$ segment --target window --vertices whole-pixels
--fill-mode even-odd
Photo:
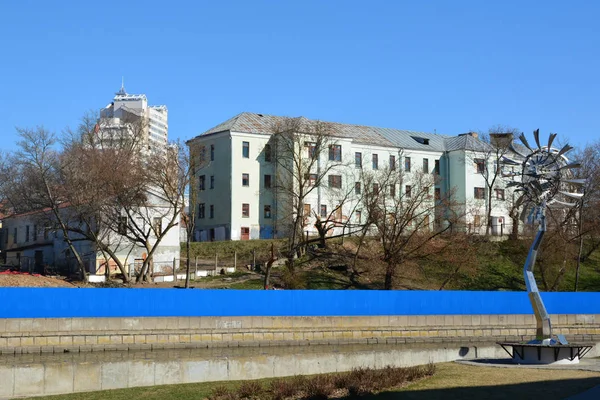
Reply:
[[[377,170],[378,168],[378,156],[377,154],[373,154],[372,157],[372,169]]]
[[[249,174],[247,173],[243,173],[242,176],[242,186],[249,186]]]
[[[357,210],[356,213],[356,221],[357,223],[361,223],[361,219],[362,213],[360,210]]]
[[[17,228],[14,228],[13,233],[13,243],[16,244],[17,242],[17,236],[18,232]]]
[[[404,166],[405,172],[410,172],[411,170],[411,158],[409,157],[405,157],[405,161]]]
[[[361,194],[361,182],[355,182],[355,194]]]
[[[200,191],[204,191],[205,189],[205,175],[201,175],[199,178],[199,189]]]
[[[429,160],[426,158],[424,158],[423,161],[423,173],[429,173]]]
[[[355,152],[355,167],[358,168],[362,168],[362,153],[360,152]]]
[[[303,223],[304,225],[308,225],[308,223],[311,213],[311,208],[310,204],[304,204],[303,207]]]
[[[476,159],[474,160],[475,168],[477,173],[482,174],[485,172],[485,160],[483,159]]]
[[[264,218],[266,219],[270,219],[271,217],[271,205],[265,205],[264,208]]]
[[[47,227],[44,227],[43,239],[46,240],[49,238],[50,227],[46,226]]]
[[[477,199],[485,199],[485,189],[480,187],[475,187],[474,190],[474,198]]]
[[[270,162],[272,161],[271,146],[270,144],[266,144],[264,150],[264,154],[265,160],[266,162]]]
[[[156,236],[159,236],[162,232],[162,218],[158,217],[154,217],[156,218],[153,218],[153,226]]]
[[[410,185],[406,185],[405,188],[405,197],[410,198],[412,194],[411,191],[412,193],[412,186]]]
[[[438,159],[434,161],[434,174],[439,175],[440,173],[440,163],[439,159]]]
[[[395,184],[391,184],[393,185],[390,185],[389,189],[390,191],[390,195],[391,197],[395,197],[396,195],[396,188]]]
[[[215,179],[214,175],[212,176],[210,176],[210,189],[214,189],[214,185]]]
[[[249,142],[245,141],[244,140],[243,145],[242,154],[243,158],[249,158],[249,153],[250,147]]]
[[[424,193],[426,198],[431,198],[430,189],[432,188],[428,186],[425,186],[424,189]]]
[[[118,220],[118,225],[117,227],[118,233],[122,235],[126,235],[127,234],[127,230],[128,218],[125,216],[120,216]]]
[[[209,218],[212,219],[214,218],[214,205],[210,205],[209,210]]]
[[[327,209],[327,205],[321,205],[320,208],[320,214],[321,218],[327,218],[328,214]]]
[[[212,145],[210,147],[210,160],[213,161],[214,161],[215,153],[215,147],[216,146]]]
[[[379,185],[378,183],[374,183],[373,186],[373,192],[376,196],[379,192]]]
[[[495,189],[496,199],[499,200],[505,200],[505,190],[503,189]]]
[[[435,188],[434,191],[434,196],[435,200],[441,200],[441,192],[440,188]]]
[[[474,215],[474,224],[477,228],[478,227],[481,225],[481,219],[480,215]]]
[[[25,242],[29,242],[30,232],[30,226],[28,225],[26,225],[25,236]]]
[[[307,150],[307,156],[312,159],[313,158],[315,158],[316,154],[316,143],[314,142],[305,142],[305,146]]]
[[[342,161],[342,155],[341,157],[342,150],[342,146],[340,145],[330,145],[329,148],[329,160],[332,161]]]
[[[243,203],[242,206],[242,217],[249,217],[250,215],[250,205],[247,203]]]
[[[341,188],[342,184],[342,176],[340,175],[329,175],[328,177],[329,183],[329,187],[332,188]]]
[[[200,151],[199,157],[200,159],[200,164],[204,164],[206,160],[206,148],[205,146],[201,146]]]
[[[310,186],[315,186],[317,182],[317,174],[305,174],[304,178],[307,185]]]
[[[266,175],[268,174],[264,175],[264,187],[267,188],[271,188],[271,175]]]
[[[340,205],[339,204],[335,210],[335,220],[337,221],[341,221],[342,219],[342,209]]]
[[[199,205],[198,214],[198,218],[203,219],[205,218],[205,203],[200,203]]]
[[[390,155],[389,158],[390,170],[395,170],[396,168],[396,159],[395,155]]]

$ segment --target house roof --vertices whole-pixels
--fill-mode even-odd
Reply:
[[[444,139],[448,136],[431,133],[365,126],[332,122],[326,122],[331,128],[333,136],[349,138],[356,142],[384,146],[421,150],[444,151]],[[202,133],[199,137],[226,131],[230,131],[243,133],[272,134],[274,126],[286,117],[243,112],[230,119]],[[308,124],[318,122],[300,116]]]

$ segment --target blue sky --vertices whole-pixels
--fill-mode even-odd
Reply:
[[[30,127],[41,125],[57,132],[74,125],[86,111],[101,108],[110,102],[124,75],[127,92],[147,94],[150,104],[165,104],[169,109],[169,138],[188,139],[242,111],[313,118],[322,120],[453,134],[487,129],[497,124],[514,126],[529,134],[537,127],[546,135],[551,131],[579,146],[600,139],[600,23],[600,2],[588,1],[322,1],[101,1],[0,1],[0,149],[15,149],[15,126]]]

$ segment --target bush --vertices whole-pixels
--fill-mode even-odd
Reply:
[[[239,399],[237,395],[237,393],[232,392],[230,389],[224,386],[218,386],[213,389],[208,397],[208,400],[237,400]]]
[[[269,388],[270,393],[271,391],[271,398],[274,400],[282,400],[293,396],[298,392],[298,387],[294,385],[293,380],[289,379],[276,379],[270,383]]]
[[[335,388],[334,383],[334,378],[330,375],[316,375],[307,380],[303,388],[304,395],[303,398],[306,399],[328,399],[333,392]]]
[[[281,278],[283,285],[286,289],[306,289],[306,282],[305,277],[301,275],[298,271],[292,272],[287,268],[282,272]]]
[[[246,381],[241,384],[237,390],[237,394],[238,398],[243,399],[260,399],[262,395],[264,390],[262,386],[259,382],[255,381]]]

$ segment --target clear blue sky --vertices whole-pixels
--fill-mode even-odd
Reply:
[[[127,92],[147,94],[150,104],[166,104],[169,109],[169,138],[188,139],[242,111],[313,118],[332,121],[452,134],[485,129],[497,124],[513,125],[529,134],[538,126],[546,136],[550,130],[578,145],[600,139],[600,2],[592,1],[275,1],[25,1],[0,1],[0,149],[14,149],[16,137],[14,128],[41,125],[58,132],[67,126],[74,126],[86,111],[103,107],[110,102],[124,75]]]

